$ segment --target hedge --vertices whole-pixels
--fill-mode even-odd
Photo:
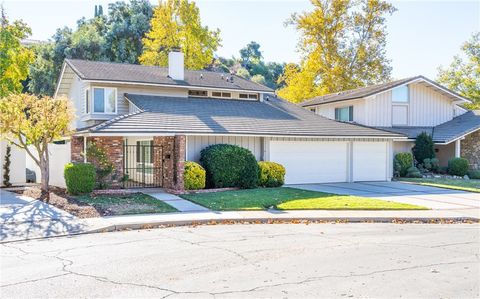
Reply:
[[[235,145],[223,144],[215,144],[217,145],[212,145],[202,150],[200,161],[206,172],[206,176],[207,186],[213,188],[237,187],[242,188],[256,188],[258,181],[258,164],[253,154],[247,149]]]
[[[206,171],[202,166],[195,162],[190,161],[186,161],[184,169],[184,188],[187,190],[196,190],[205,188],[206,180]]]
[[[93,191],[95,185],[96,179],[96,175],[95,168],[92,164],[88,163],[69,163],[65,165],[64,172],[64,176],[67,188],[68,193],[72,194],[76,194],[89,193]]]
[[[409,178],[421,178],[423,177],[419,169],[414,166],[408,168],[406,176]]]
[[[284,167],[280,164],[273,162],[258,162],[259,170],[259,185],[263,187],[279,187],[283,185],[285,180],[285,174],[286,172]]]
[[[462,177],[466,175],[468,171],[469,167],[468,160],[464,158],[452,158],[448,163],[448,173],[451,175],[462,176]]]

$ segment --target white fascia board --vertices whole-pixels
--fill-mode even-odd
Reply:
[[[61,72],[57,82],[57,85],[55,90],[54,97],[55,98],[57,97],[58,91],[61,84],[62,79],[65,71],[66,66],[66,62],[64,61],[63,63]]]

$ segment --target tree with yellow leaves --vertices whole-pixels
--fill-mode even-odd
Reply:
[[[381,0],[311,0],[314,7],[313,11],[300,14],[293,14],[286,24],[294,25],[301,34],[301,38],[298,46],[303,58],[299,65],[288,65],[284,73],[278,81],[286,86],[279,90],[279,95],[293,102],[299,102],[317,96],[387,81],[390,79],[391,68],[385,53],[386,40],[385,23],[385,15],[394,13],[395,9],[391,4]]]
[[[189,69],[201,69],[212,62],[214,52],[220,44],[219,29],[211,31],[207,26],[202,26],[198,7],[192,2],[185,0],[166,0],[160,2],[158,6],[155,8],[153,17],[151,21],[151,28],[143,40],[144,49],[142,55],[138,58],[141,64],[148,65],[167,66],[168,62],[168,53],[173,49],[179,49],[185,54],[185,67]]]
[[[49,170],[49,164],[48,145],[54,141],[71,134],[70,125],[74,118],[74,114],[73,109],[69,100],[65,98],[54,99],[48,96],[42,97],[25,94],[11,94],[8,96],[0,99],[0,134],[1,138],[6,140],[24,150],[35,162],[39,166],[41,173],[41,186],[42,192],[48,196]]]

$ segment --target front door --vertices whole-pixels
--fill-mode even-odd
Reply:
[[[154,145],[152,140],[139,140],[134,144],[124,144],[124,173],[123,184],[125,188],[159,187],[163,187],[163,171],[162,167],[163,161],[163,153],[162,146]]]

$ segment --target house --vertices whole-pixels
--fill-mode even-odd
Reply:
[[[405,138],[399,133],[331,120],[314,114],[298,106],[276,97],[272,89],[231,74],[206,71],[185,71],[183,54],[179,52],[170,52],[168,68],[161,67],[78,60],[65,60],[55,95],[69,97],[76,109],[75,134],[71,139],[71,160],[75,162],[86,161],[82,153],[90,140],[105,149],[116,168],[112,183],[126,187],[139,187],[150,186],[182,189],[184,160],[198,161],[202,149],[213,144],[235,144],[250,150],[258,160],[273,161],[283,164],[286,168],[286,183],[310,183],[364,181],[387,181],[392,177],[393,141]]]
[[[359,124],[370,127],[403,134],[408,139],[394,140],[393,149],[394,153],[410,151],[414,145],[414,141],[420,133],[425,132],[432,136],[435,146],[436,155],[442,166],[446,166],[452,157],[463,157],[469,160],[472,168],[478,168],[480,164],[480,111],[467,111],[461,105],[472,101],[422,76],[414,77],[377,85],[316,97],[300,104],[301,106],[322,116],[340,121]]]
[[[3,186],[4,176],[4,168],[7,150],[7,147],[10,146],[10,163],[11,163],[9,168],[10,172],[10,179],[9,181],[11,185],[24,184],[26,181],[26,152],[23,150],[12,144],[10,144],[5,140],[0,140],[0,186]]]

